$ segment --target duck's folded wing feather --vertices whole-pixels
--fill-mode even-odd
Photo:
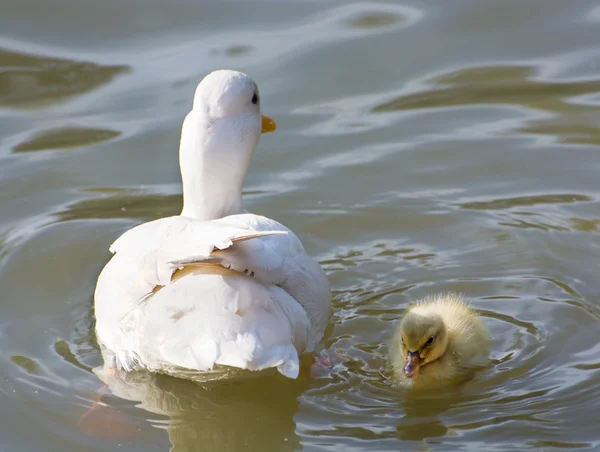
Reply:
[[[211,256],[227,268],[250,272],[257,279],[266,284],[273,284],[282,288],[303,306],[311,322],[311,329],[306,351],[313,351],[315,347],[322,337],[330,316],[331,306],[331,293],[329,283],[324,271],[317,261],[307,255],[298,237],[291,231],[279,223],[266,217],[250,214],[243,214],[226,217],[214,222],[229,227],[248,227],[258,232],[277,231],[287,232],[286,236],[272,234],[259,239],[240,242],[229,248],[215,251]]]
[[[247,227],[192,220],[188,218],[177,216],[158,220],[140,225],[124,233],[110,248],[111,252],[120,255],[138,267],[140,276],[148,283],[158,286],[169,285],[174,271],[191,263],[204,261],[210,258],[215,250],[224,250],[230,247],[235,243],[242,243],[255,238],[273,235],[286,235],[288,231],[278,230],[270,230],[258,231]],[[268,256],[258,253],[253,257],[257,261],[265,261],[272,260],[276,253]],[[263,254],[272,251],[268,248],[263,248]],[[236,271],[240,265],[236,265]]]

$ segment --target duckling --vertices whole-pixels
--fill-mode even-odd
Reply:
[[[487,365],[489,352],[489,335],[479,316],[469,308],[465,299],[457,294],[444,294],[426,298],[412,305],[401,320],[392,344],[392,366],[397,380],[402,383],[421,388],[459,383],[472,377],[476,369]]]

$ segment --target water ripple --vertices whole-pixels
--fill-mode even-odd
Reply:
[[[93,63],[26,54],[0,48],[0,106],[23,107],[29,108],[42,106],[88,92],[111,81],[115,77],[128,71],[128,67],[124,65],[104,66]]]

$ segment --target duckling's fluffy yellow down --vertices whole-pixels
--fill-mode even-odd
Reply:
[[[489,347],[489,335],[479,316],[469,308],[466,299],[454,294],[444,294],[426,298],[412,305],[400,322],[392,343],[392,365],[396,379],[403,384],[424,388],[458,383],[471,377],[475,371],[488,363]]]

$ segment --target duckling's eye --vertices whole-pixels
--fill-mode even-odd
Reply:
[[[254,93],[252,98],[251,100],[254,105],[256,105],[258,102],[258,97],[256,93]]]
[[[433,336],[429,338],[425,345],[429,345],[433,344],[434,340],[435,340],[434,336]]]

